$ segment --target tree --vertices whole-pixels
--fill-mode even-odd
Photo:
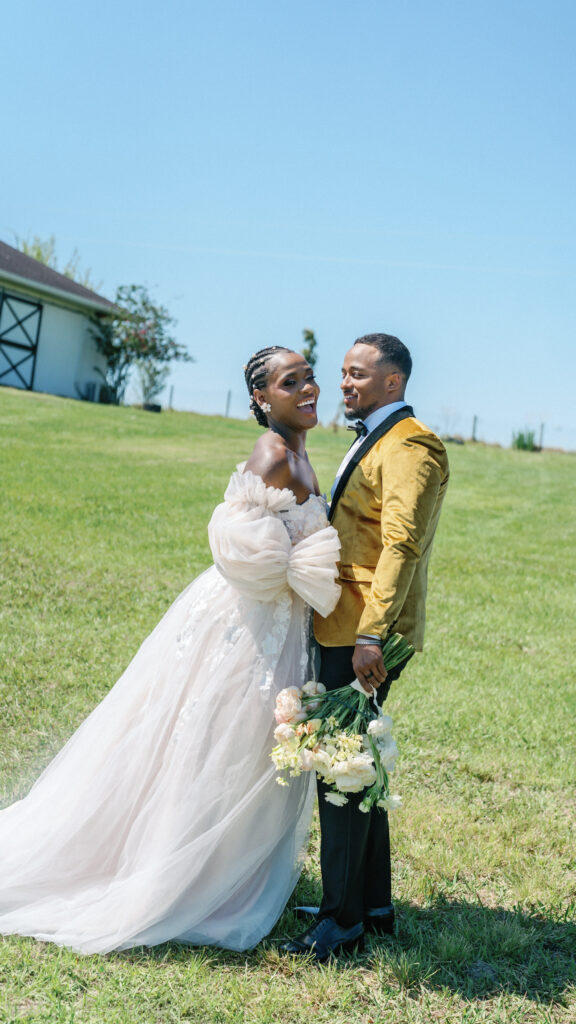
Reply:
[[[94,368],[106,384],[108,401],[119,405],[123,400],[130,375],[133,369],[137,370],[143,402],[148,402],[157,397],[164,388],[169,371],[168,364],[176,360],[194,362],[193,358],[182,345],[178,344],[170,332],[176,322],[164,307],[154,304],[145,286],[132,285],[118,287],[116,294],[116,313],[106,317],[96,316],[92,318],[92,335],[98,349],[104,356],[107,365],[105,373],[98,367]],[[92,283],[90,270],[81,271],[79,267],[79,255],[76,248],[63,268],[58,267],[55,238],[52,234],[47,240],[34,235],[31,239],[19,239],[16,235],[16,246],[24,253],[92,290],[97,290],[102,286]]]
[[[316,351],[317,345],[317,341],[313,330],[305,329],[302,332],[304,340],[304,346],[301,353],[313,369],[315,367],[318,357]]]
[[[184,346],[180,345],[170,333],[176,321],[163,306],[155,304],[144,286],[131,285],[118,287],[116,294],[116,313],[109,317],[93,319],[92,335],[98,349],[104,357],[107,364],[106,371],[95,368],[105,382],[110,402],[119,405],[123,400],[132,368],[138,369],[141,383],[146,382],[148,401],[151,395],[150,386],[156,397],[164,386],[168,364],[173,361],[194,361]]]
[[[153,403],[155,399],[159,397],[165,386],[170,372],[169,365],[159,363],[143,359],[136,360],[136,370],[141,400],[143,404]]]
[[[101,282],[96,284],[92,279],[90,269],[80,270],[80,257],[76,247],[71,256],[63,267],[59,267],[57,258],[55,237],[52,235],[46,241],[35,235],[30,239],[20,239],[16,236],[16,246],[20,251],[59,272],[87,288],[97,292],[102,286]]]

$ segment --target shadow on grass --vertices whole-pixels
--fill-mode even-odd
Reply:
[[[503,993],[521,995],[537,1003],[560,1004],[576,985],[576,922],[569,920],[554,920],[544,914],[486,908],[480,904],[439,900],[434,906],[424,909],[397,902],[397,931],[395,936],[383,938],[367,937],[364,951],[331,961],[331,969],[350,971],[356,968],[373,971],[384,989],[420,993],[423,989],[452,991],[464,999],[490,998]],[[275,969],[284,962],[288,970],[324,970],[311,962],[283,956],[278,947],[283,939],[302,930],[303,922],[288,908],[269,938],[252,951],[236,953],[212,947],[200,949],[173,944],[115,954],[131,960],[185,961],[195,957],[213,970],[252,967],[256,970]]]
[[[542,913],[487,908],[478,903],[438,900],[433,907],[421,909],[408,905],[397,905],[397,934],[392,941],[372,940],[371,952],[375,967],[383,981],[395,979],[402,988],[410,989],[425,986],[434,989],[449,989],[464,998],[490,997],[505,992],[519,994],[537,1002],[555,1003],[562,1001],[567,991],[576,985],[576,923],[568,920],[554,920]]]

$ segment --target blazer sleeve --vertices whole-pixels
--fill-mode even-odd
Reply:
[[[375,570],[370,592],[356,633],[384,636],[400,615],[418,563],[432,540],[441,489],[447,478],[447,467],[444,448],[434,435],[420,434],[400,440],[397,447],[387,455],[386,461],[380,468],[382,475],[381,553]]]

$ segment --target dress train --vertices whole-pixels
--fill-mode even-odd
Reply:
[[[339,598],[335,566],[339,548],[336,532],[327,523],[325,502],[314,495],[300,506],[291,491],[267,487],[259,477],[239,471],[233,475],[221,505],[215,511],[208,529],[215,565],[186,587],[142,646],[120,679],[40,776],[27,797],[0,812],[0,933],[29,935],[89,953],[174,941],[243,950],[254,946],[276,923],[298,878],[305,849],[314,796],[313,778],[303,775],[286,788],[277,785],[271,758],[274,699],[282,686],[303,684],[309,673],[309,605],[326,615]]]

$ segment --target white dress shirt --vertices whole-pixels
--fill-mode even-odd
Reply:
[[[406,401],[402,400],[378,408],[363,421],[367,429],[367,434],[358,436],[346,453],[337,471],[336,476],[331,491],[333,496],[336,487],[349,461],[368,435],[386,419],[392,414],[401,409],[407,405]]]

